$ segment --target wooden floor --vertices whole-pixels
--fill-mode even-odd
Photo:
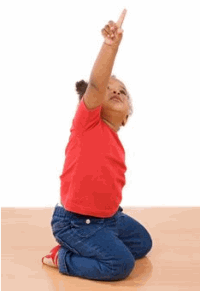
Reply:
[[[146,257],[136,261],[136,265],[129,277],[122,281],[108,282],[90,280],[76,277],[72,277],[59,273],[58,269],[47,266],[42,264],[41,258],[49,252],[57,244],[51,231],[50,224],[53,208],[1,208],[1,217],[2,223],[1,238],[2,248],[1,246],[2,258],[1,266],[2,278],[2,291],[14,290],[27,291],[38,290],[47,291],[60,290],[58,291],[74,290],[107,290],[124,290],[172,291],[178,291],[182,290],[195,291],[200,291],[200,208],[131,208],[123,207],[124,212],[136,219],[145,226],[151,235],[153,240],[153,248]]]

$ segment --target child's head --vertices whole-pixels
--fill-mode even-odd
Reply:
[[[131,99],[129,94],[124,84],[113,75],[112,75],[109,80],[105,98],[102,104],[101,117],[108,125],[116,131],[120,131],[120,126],[125,126],[129,116],[133,114],[133,109]],[[80,102],[87,88],[88,84],[88,83],[83,80],[76,82],[76,90],[79,95],[79,102]],[[110,98],[114,95],[118,95],[121,100],[121,102],[115,100]]]

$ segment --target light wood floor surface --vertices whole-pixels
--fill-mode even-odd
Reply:
[[[57,243],[54,238],[51,230],[50,223],[54,208],[1,208],[1,254],[2,258],[1,267],[2,278],[1,285],[2,291],[14,290],[27,291],[38,290],[42,291],[93,290],[124,290],[139,291],[143,290],[154,291],[180,291],[184,290],[193,291],[200,291],[200,208],[196,207],[190,208],[163,207],[143,208],[123,207],[123,211],[140,222],[149,232],[153,240],[153,247],[147,256],[136,261],[135,267],[129,277],[121,281],[110,282],[90,280],[76,277],[72,277],[59,273],[58,269],[43,265],[41,260]]]

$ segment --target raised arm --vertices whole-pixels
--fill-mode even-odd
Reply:
[[[121,27],[126,14],[126,9],[124,9],[118,21],[115,24],[113,21],[109,21],[108,25],[101,31],[105,39],[94,65],[91,73],[89,83],[86,91],[83,98],[88,109],[93,109],[102,104],[106,93],[107,87],[110,77],[114,63],[115,58],[118,51],[118,48],[122,38],[123,29],[122,31]]]

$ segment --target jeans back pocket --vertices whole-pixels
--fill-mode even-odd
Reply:
[[[77,235],[80,237],[88,238],[101,229],[105,226],[105,219],[103,218],[97,218],[89,216],[79,217],[81,216],[73,216],[75,217],[71,217],[71,229],[75,232],[73,233]]]

